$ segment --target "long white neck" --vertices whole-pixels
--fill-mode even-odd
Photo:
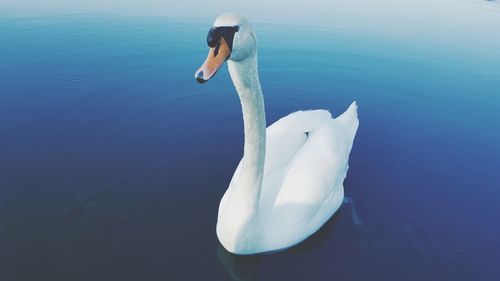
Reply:
[[[257,54],[238,62],[228,61],[228,66],[230,75],[238,93],[241,102],[244,125],[244,153],[241,170],[237,185],[239,194],[246,197],[247,207],[252,208],[257,212],[258,206],[258,201],[261,189],[265,159],[266,126],[264,102],[258,74],[257,59]]]
[[[219,211],[219,216],[217,226],[217,231],[219,239],[226,248],[241,253],[253,253],[261,246],[261,218],[259,214],[259,201],[262,185],[265,159],[266,125],[263,97],[258,76],[257,59],[256,54],[241,61],[228,61],[229,72],[238,93],[241,102],[244,125],[244,153],[240,168],[239,175],[233,179],[230,186],[231,190],[224,209]]]

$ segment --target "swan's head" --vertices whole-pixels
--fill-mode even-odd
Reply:
[[[245,18],[233,13],[228,13],[220,16],[216,19],[214,24],[210,29],[207,36],[207,43],[209,47],[209,53],[203,65],[196,71],[195,76],[196,80],[200,83],[204,83],[214,76],[218,69],[223,65],[226,60],[235,61],[241,61],[256,54],[256,39],[252,27]]]

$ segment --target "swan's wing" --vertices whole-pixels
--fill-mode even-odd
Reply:
[[[346,112],[337,118],[320,124],[310,133],[306,142],[299,148],[286,167],[283,167],[285,174],[279,192],[275,198],[273,209],[277,211],[277,216],[282,216],[282,219],[289,218],[291,223],[299,223],[303,224],[319,222],[324,223],[341,204],[343,195],[343,182],[347,172],[349,156],[358,124],[356,103],[353,103]],[[282,209],[287,212],[280,215],[279,209]],[[330,204],[327,208],[323,209],[324,204]]]
[[[280,119],[267,128],[266,133],[266,155],[264,175],[268,175],[277,169],[280,170],[290,162],[291,158],[295,155],[297,151],[308,139],[311,133],[321,124],[331,119],[331,114],[325,110],[311,110],[309,111],[300,111],[294,112]]]

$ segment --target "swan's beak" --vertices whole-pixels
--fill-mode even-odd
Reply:
[[[231,51],[229,46],[225,39],[221,37],[218,45],[214,47],[209,49],[208,55],[205,61],[200,68],[196,71],[195,76],[196,80],[201,84],[207,81],[215,75],[217,71],[229,57]]]

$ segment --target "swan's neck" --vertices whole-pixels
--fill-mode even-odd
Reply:
[[[243,155],[241,171],[237,184],[238,193],[244,197],[246,207],[254,211],[255,216],[258,208],[258,201],[262,184],[265,158],[266,126],[265,113],[263,97],[258,75],[257,60],[257,56],[255,55],[242,61],[236,62],[232,61],[228,61],[228,66],[231,77],[240,98],[242,109],[244,125],[244,155]]]

